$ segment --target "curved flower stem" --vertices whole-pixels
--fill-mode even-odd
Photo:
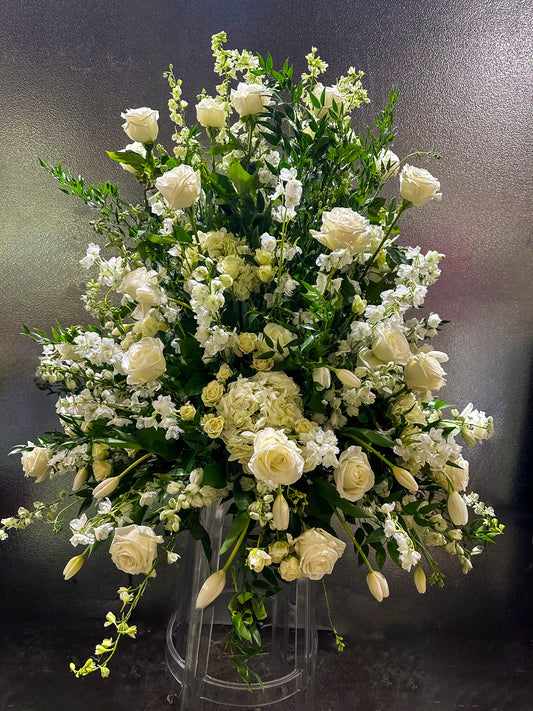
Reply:
[[[349,434],[348,436],[369,451],[382,460],[386,464],[391,468],[394,466],[389,460],[373,447],[369,444],[355,435]]]
[[[341,524],[344,529],[360,555],[367,566],[370,572],[373,572],[373,568],[364,552],[363,552],[361,547],[348,527],[346,523],[335,507],[334,512]]]
[[[242,543],[247,532],[250,524],[250,518],[246,525],[243,529],[229,557],[222,568],[226,573]]]
[[[367,263],[360,278],[363,279],[374,262],[377,256],[381,250],[384,244],[388,238],[393,228],[397,222],[401,215],[412,203],[406,200],[403,200],[398,211],[377,248],[370,259]]]
[[[153,455],[150,451],[144,455],[130,464],[127,468],[117,476],[122,477],[133,469],[141,463]]]

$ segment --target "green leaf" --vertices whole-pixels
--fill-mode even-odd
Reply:
[[[224,488],[227,484],[223,467],[217,462],[211,462],[205,466],[203,471],[202,486],[209,486],[218,489]]]
[[[234,159],[228,168],[228,176],[240,195],[243,196],[250,192],[254,180],[254,176],[249,173],[243,168],[238,160]]]
[[[133,436],[134,441],[141,445],[141,447],[147,451],[162,457],[164,460],[173,462],[177,460],[181,447],[175,440],[168,440],[165,438],[166,430],[162,428],[147,428],[137,430]]]
[[[222,555],[235,543],[239,536],[247,525],[250,519],[249,516],[248,511],[240,511],[236,514],[224,541],[220,549],[219,554]]]
[[[108,156],[114,161],[132,166],[137,171],[143,171],[145,164],[145,157],[134,151],[127,150],[125,151],[120,151],[116,152],[112,151],[107,151]]]
[[[341,433],[349,437],[353,435],[368,442],[384,447],[392,448],[397,444],[387,436],[379,432],[365,428],[353,428],[342,428]]]

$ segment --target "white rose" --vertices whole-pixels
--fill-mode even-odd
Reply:
[[[397,155],[390,150],[383,149],[379,154],[374,164],[375,164],[376,170],[382,181],[385,180],[391,176],[397,174],[400,161]]]
[[[201,190],[201,179],[200,172],[194,170],[190,165],[182,164],[161,175],[155,182],[156,187],[166,200],[171,210],[181,209],[190,207],[198,200]]]
[[[328,389],[331,385],[331,377],[330,370],[326,367],[320,367],[313,369],[312,374],[313,381],[318,385],[320,390]]]
[[[357,501],[369,490],[374,486],[375,478],[367,457],[360,446],[351,446],[340,455],[338,465],[334,471],[334,479],[340,496],[350,501]]]
[[[318,84],[313,93],[320,101],[322,98],[322,94],[324,94],[324,102],[323,107],[319,109],[317,114],[318,118],[321,118],[328,113],[334,101],[338,108],[343,104],[343,96],[337,86],[331,86],[325,87],[321,84]]]
[[[117,289],[118,293],[123,293],[129,296],[133,300],[148,306],[153,306],[161,304],[161,293],[158,288],[158,274],[154,269],[149,270],[145,267],[140,267],[126,274],[123,278],[121,283]]]
[[[143,144],[139,142],[135,142],[127,145],[122,151],[129,151],[137,153],[146,159],[146,150]],[[137,170],[133,166],[126,163],[120,163],[121,167],[125,170],[133,174],[137,174]]]
[[[268,552],[270,556],[273,563],[277,564],[281,563],[282,560],[287,557],[290,551],[290,546],[287,540],[279,540],[272,542],[269,546]]]
[[[269,323],[263,329],[264,333],[273,343],[273,347],[272,349],[276,351],[275,360],[279,360],[288,356],[289,352],[285,345],[294,340],[295,334],[286,328],[276,323]],[[278,346],[282,349],[281,355],[277,350]],[[271,350],[270,345],[267,350]]]
[[[345,543],[322,529],[318,528],[313,529],[309,529],[295,539],[294,546],[296,552],[300,559],[300,567],[302,575],[313,580],[319,580],[326,574],[331,574],[335,563],[342,555],[345,549]]]
[[[303,474],[304,460],[297,445],[288,439],[284,433],[277,431],[272,428],[267,428],[254,435],[254,452],[248,464],[250,470],[258,481],[262,481],[268,484],[273,488],[279,484],[286,485],[295,483]]]
[[[405,165],[400,175],[400,193],[403,199],[409,201],[415,206],[422,206],[433,199],[437,200],[441,200],[442,194],[438,192],[440,189],[440,182],[434,177],[427,170],[409,165]]]
[[[156,138],[158,134],[158,126],[157,122],[159,117],[159,112],[146,107],[142,107],[137,109],[130,109],[120,115],[126,122],[121,126],[132,141],[141,143],[143,144],[153,142]]]
[[[469,478],[469,462],[460,457],[458,459],[453,461],[453,464],[446,464],[443,470],[446,476],[450,479],[455,490],[460,491],[464,490],[468,486]]]
[[[285,581],[290,582],[303,576],[298,559],[294,556],[289,556],[282,560],[279,566],[279,574]]]
[[[156,338],[146,337],[133,344],[124,355],[122,359],[122,368],[127,375],[127,383],[130,385],[141,385],[152,380],[156,379],[166,371],[166,363],[163,354],[163,344],[160,339]]]
[[[113,562],[119,570],[131,574],[149,573],[157,553],[157,544],[163,542],[163,536],[157,536],[149,526],[132,524],[124,527],[119,527],[115,529],[114,537],[109,549]]]
[[[52,468],[49,463],[49,453],[47,448],[36,446],[32,450],[23,452],[21,456],[21,461],[26,477],[34,477],[38,484],[48,478],[52,471]],[[28,446],[33,443],[28,442]]]
[[[321,232],[311,230],[311,234],[320,242],[332,250],[347,249],[354,253],[358,253],[370,249],[372,240],[372,235],[369,221],[357,212],[345,207],[335,207],[330,212],[323,212]]]
[[[389,323],[378,325],[374,332],[372,343],[372,352],[374,356],[384,363],[394,362],[403,365],[407,363],[412,354],[407,339],[399,327]]]
[[[237,89],[231,91],[231,101],[234,107],[241,117],[256,115],[262,112],[266,106],[270,105],[271,101],[271,92],[263,85],[254,83],[248,84],[242,82],[238,84]]]
[[[221,398],[224,393],[224,387],[218,380],[213,380],[204,387],[201,394],[201,398],[203,402],[206,407],[212,407],[219,402]]]
[[[404,372],[407,386],[411,390],[424,392],[425,391],[438,390],[446,384],[444,378],[445,372],[436,357],[428,353],[421,352],[411,357],[404,368]]]
[[[225,122],[226,116],[226,110],[224,104],[210,97],[204,97],[196,106],[196,113],[198,122],[204,127],[217,128],[222,128]]]
[[[264,550],[257,548],[253,548],[255,549],[251,549],[247,558],[247,564],[249,568],[255,572],[261,572],[265,566],[271,565],[272,560],[269,554]]]

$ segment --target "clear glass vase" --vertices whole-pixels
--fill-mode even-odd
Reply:
[[[210,568],[200,543],[192,543],[186,562],[186,589],[167,628],[166,656],[168,668],[181,687],[181,711],[200,711],[222,707],[249,709],[271,707],[277,711],[312,711],[314,704],[314,678],[317,641],[314,608],[314,584],[307,579],[301,579],[284,587],[278,594],[264,600],[268,616],[260,630],[264,649],[249,662],[249,668],[260,676],[261,682],[248,685],[239,677],[230,656],[224,649],[231,622],[228,604],[235,591],[232,587],[226,588],[216,601],[202,611],[195,609],[196,597],[203,583],[210,573],[219,568],[218,551],[224,538],[225,507],[213,506],[206,510],[203,523],[210,536],[214,553]]]

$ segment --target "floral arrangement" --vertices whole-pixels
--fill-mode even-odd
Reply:
[[[265,598],[301,576],[318,581],[331,572],[348,545],[364,569],[370,593],[380,602],[390,594],[383,568],[387,558],[413,576],[417,592],[444,581],[436,558],[445,551],[468,573],[473,559],[503,528],[477,494],[468,492],[469,469],[458,436],[469,446],[492,435],[492,419],[469,404],[460,412],[435,396],[445,384],[446,354],[429,345],[444,321],[435,313],[417,317],[429,286],[438,278],[441,253],[398,245],[402,213],[441,199],[440,182],[425,169],[408,163],[433,154],[414,153],[401,159],[392,152],[395,91],[371,128],[357,134],[350,115],[369,98],[354,67],[329,87],[318,80],[327,67],[314,48],[307,56],[308,71],[294,84],[288,62],[277,72],[271,58],[224,49],[225,33],[218,33],[211,42],[220,83],[214,96],[198,95],[195,126],[187,126],[181,82],[168,70],[170,119],[175,125],[173,153],[157,144],[159,112],[145,107],[122,113],[129,146],[108,155],[139,181],[143,196],[138,204],[125,203],[112,183],[88,185],[59,166],[43,165],[65,193],[79,196],[98,213],[91,224],[108,251],[91,242],[80,264],[95,272],[82,299],[99,326],[57,326],[50,331],[24,330],[44,347],[38,370],[41,387],[57,395],[57,414],[63,427],[19,448],[24,472],[37,481],[70,474],[73,482],[52,503],[38,503],[1,522],[0,537],[44,518],[58,531],[67,518],[71,545],[82,550],[65,564],[64,579],[74,577],[98,547],[106,545],[117,569],[141,578],[117,591],[122,609],[107,614],[105,625],[112,630],[75,674],[109,673],[108,664],[122,636],[136,636],[130,617],[159,564],[177,561],[176,538],[186,530],[211,554],[211,544],[202,523],[203,508],[225,502],[233,522],[222,548],[226,563],[206,580],[195,605],[203,609],[219,595],[231,573],[234,587],[228,648],[243,679],[250,679],[247,660],[259,650]],[[383,198],[383,187],[400,197]],[[340,650],[343,638],[333,628]]]

